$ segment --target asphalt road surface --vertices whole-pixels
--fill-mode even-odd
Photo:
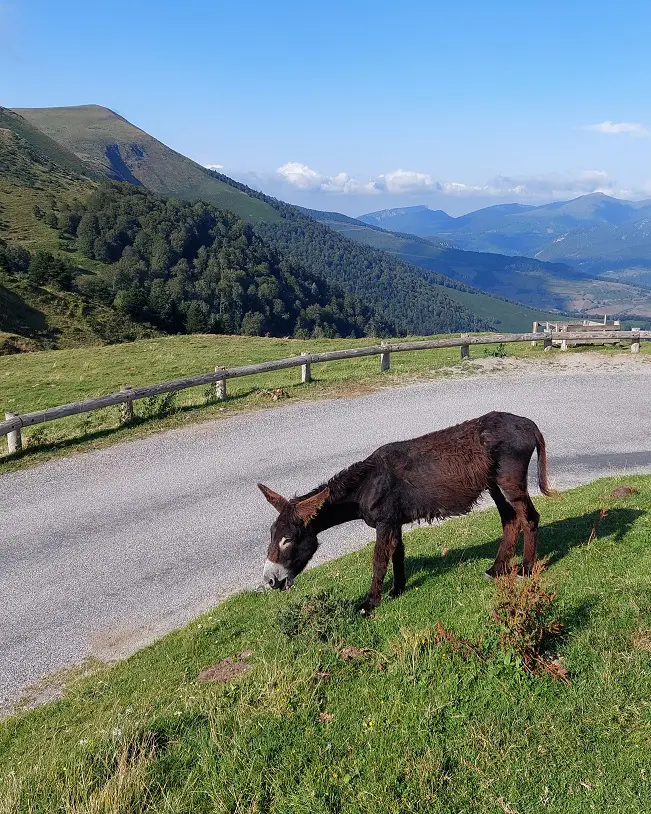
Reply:
[[[1,476],[2,510],[0,514],[0,708],[42,677],[92,656],[104,659],[124,656],[211,607],[235,590],[259,584],[273,512],[255,486],[258,480],[287,495],[308,490],[387,441],[408,438],[497,409],[526,415],[536,421],[546,437],[551,478],[556,487],[567,488],[610,474],[651,471],[651,364],[640,359],[619,369],[552,374],[529,371],[508,375],[483,375],[395,387],[357,398],[298,403],[202,424]],[[317,562],[334,557],[369,540],[374,532],[359,522],[323,533]]]

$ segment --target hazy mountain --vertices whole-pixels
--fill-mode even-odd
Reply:
[[[550,319],[544,311],[581,312],[591,315],[614,314],[651,316],[651,291],[639,287],[634,283],[646,284],[643,276],[631,274],[629,280],[620,281],[604,275],[603,280],[583,269],[557,262],[540,263],[530,257],[464,251],[454,247],[449,241],[433,240],[402,233],[389,232],[337,213],[306,210],[315,218],[353,240],[380,248],[422,268],[465,283],[471,292],[479,290],[492,295],[492,302],[476,303],[475,309],[488,308],[494,319],[502,318],[504,324],[518,325],[511,330],[524,330],[521,326],[533,319]],[[519,204],[480,210],[484,220],[495,216],[495,210],[511,209],[512,213],[523,209]],[[524,304],[528,309],[512,311],[514,303]]]
[[[549,246],[576,229],[593,229],[604,226],[604,235],[613,234],[609,228],[636,221],[651,214],[651,201],[632,202],[619,200],[600,193],[593,193],[568,201],[554,202],[538,206],[511,204],[491,206],[454,218],[423,207],[412,207],[400,210],[392,209],[361,216],[363,222],[388,228],[385,224],[390,222],[392,231],[410,232],[425,237],[435,235],[440,239],[452,241],[457,247],[467,250],[529,256],[571,262],[575,254],[563,254],[559,245],[553,251],[547,252]],[[600,259],[606,260],[620,255],[616,239],[600,241]],[[646,257],[651,258],[651,240],[646,250]]]

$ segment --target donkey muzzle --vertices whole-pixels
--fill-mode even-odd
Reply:
[[[281,589],[288,590],[291,586],[293,582],[293,577],[287,568],[280,564],[267,560],[264,567],[263,574],[263,584],[272,589]]]

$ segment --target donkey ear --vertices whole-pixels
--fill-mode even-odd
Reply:
[[[316,516],[329,496],[329,488],[327,487],[314,495],[295,504],[294,508],[294,512],[297,519],[306,524]]]
[[[259,482],[257,485],[269,503],[280,513],[287,505],[288,501],[283,497]]]

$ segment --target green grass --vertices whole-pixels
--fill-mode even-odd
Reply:
[[[107,108],[97,105],[21,109],[14,111],[67,150],[72,152],[96,173],[102,176],[141,183],[153,192],[187,200],[202,200],[228,210],[251,222],[279,220],[279,215],[272,207],[214,178],[205,168],[170,148]],[[114,164],[107,156],[107,148],[117,147],[119,154]]]
[[[406,538],[408,590],[399,600],[385,600],[370,620],[349,612],[349,602],[364,595],[370,580],[371,546],[302,575],[290,593],[242,593],[127,660],[71,684],[64,699],[9,719],[0,726],[0,810],[4,812],[125,812],[264,812],[268,814],[392,812],[438,812],[442,814],[651,812],[651,521],[651,476],[625,479],[640,492],[618,500],[609,493],[622,479],[609,479],[536,503],[542,515],[540,548],[549,558],[547,581],[558,593],[555,606],[566,633],[554,646],[570,674],[572,686],[526,675],[516,661],[498,648],[490,611],[496,587],[481,577],[495,555],[500,525],[494,509],[411,532]],[[204,668],[248,650],[250,671],[228,683],[199,683],[196,677]],[[302,598],[327,592],[328,624],[294,625],[291,607]],[[487,660],[463,659],[429,633],[437,622],[480,647]],[[343,662],[337,655],[344,644],[369,649],[361,658]],[[598,509],[610,507],[595,541],[586,543]]]
[[[391,354],[391,370],[380,374],[378,356],[312,365],[313,383],[300,385],[300,369],[296,368],[227,381],[228,400],[215,403],[213,386],[204,386],[179,392],[172,414],[156,417],[156,405],[134,402],[138,419],[132,426],[120,426],[118,406],[35,426],[22,432],[27,448],[22,456],[9,458],[4,449],[0,455],[0,473],[42,462],[54,456],[77,451],[85,451],[197,421],[226,417],[238,411],[273,406],[295,399],[346,397],[419,377],[447,375],[453,365],[459,371],[470,370],[459,361],[459,348]],[[25,413],[111,393],[128,384],[133,387],[210,372],[217,366],[233,367],[299,355],[303,351],[316,352],[374,344],[374,339],[297,340],[217,335],[190,335],[158,338],[107,346],[83,347],[2,357],[0,372],[0,410]],[[534,349],[527,343],[505,345],[507,356],[531,358],[548,365],[559,359],[558,351],[543,355],[541,343]],[[471,347],[471,358],[479,358],[495,350],[495,346]],[[282,388],[285,397],[276,402],[268,391]],[[626,353],[626,349],[598,349],[606,353]],[[651,353],[650,343],[642,343],[642,352]]]

